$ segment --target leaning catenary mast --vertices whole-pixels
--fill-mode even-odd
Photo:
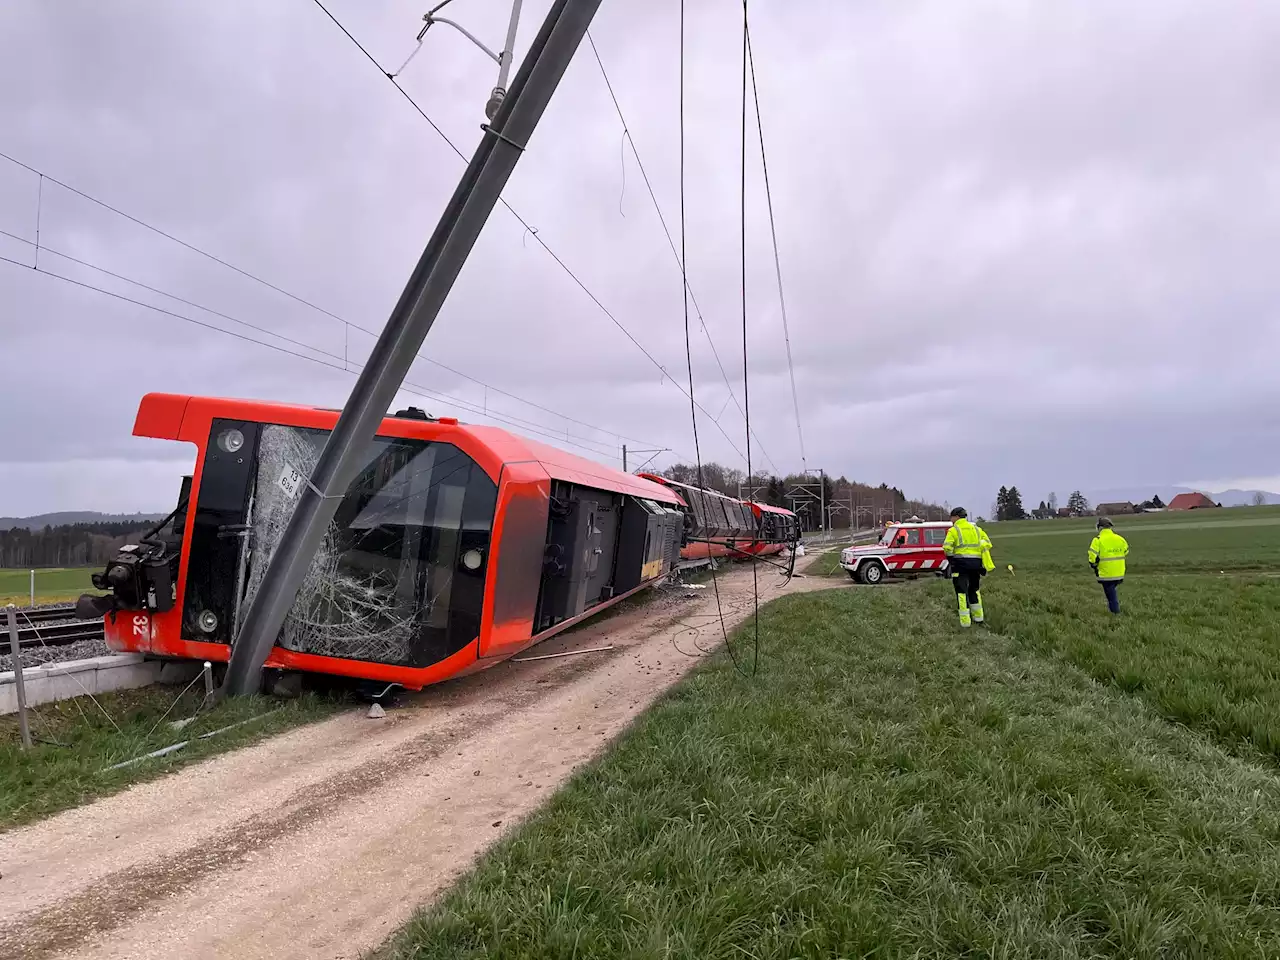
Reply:
[[[360,375],[307,483],[275,552],[269,560],[261,584],[245,610],[222,692],[233,695],[255,693],[260,687],[262,670],[340,501],[358,469],[360,458],[389,408],[470,251],[600,5],[600,0],[555,0],[508,91],[502,92],[521,2],[515,0],[506,47],[499,57],[500,77],[487,108],[492,123],[481,126],[485,133]]]

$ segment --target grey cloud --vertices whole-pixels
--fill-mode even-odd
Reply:
[[[1000,484],[1017,483],[1032,500],[1056,491],[1277,474],[1277,280],[1269,261],[1280,237],[1280,113],[1275,105],[1280,9],[1240,1],[1210,6],[1190,1],[807,3],[755,7],[753,29],[809,464],[983,510]],[[7,7],[0,42],[0,148],[373,331],[382,325],[464,165],[312,3],[102,6],[22,0]],[[128,436],[139,396],[152,389],[341,404],[351,376],[0,264],[5,352],[30,359],[5,370],[6,417],[0,429],[0,514],[63,508],[163,509],[188,450]],[[418,361],[414,382],[610,451],[627,435],[692,454],[687,399],[660,375],[503,209],[495,212],[427,344],[427,356],[603,430],[574,425]],[[680,276],[589,49],[576,59],[505,193],[510,201],[667,370],[685,380]],[[690,5],[687,106],[688,243],[691,281],[735,391],[742,399],[737,192],[739,6]],[[46,184],[42,243],[357,363],[373,340]],[[669,226],[678,229],[677,4],[603,4],[594,33]],[[758,159],[749,157],[748,289],[752,425],[780,470],[799,467]],[[404,86],[469,156],[494,72],[461,38],[435,29],[403,77]],[[422,10],[401,0],[375,5],[333,0],[332,9],[388,68],[410,53]],[[741,448],[744,428],[695,316],[692,334],[696,395]],[[0,160],[0,229],[32,237],[35,177]],[[502,33],[502,0],[466,0],[457,14],[490,39]],[[45,254],[41,266],[160,305],[162,299]],[[734,461],[728,440],[702,422],[703,456]],[[168,307],[256,339],[273,339],[170,301]],[[29,262],[30,248],[0,236],[0,255]],[[520,43],[527,44],[544,9],[527,8]]]

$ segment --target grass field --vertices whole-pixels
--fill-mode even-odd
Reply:
[[[223,752],[296,725],[324,718],[340,708],[340,702],[311,695],[284,702],[257,697],[229,700],[212,706],[179,732],[165,723],[194,715],[204,694],[198,683],[179,700],[180,688],[159,685],[99,695],[96,704],[87,697],[39,705],[31,710],[30,730],[38,741],[32,750],[22,751],[16,715],[0,716],[0,832],[176,769],[213,754]],[[105,767],[182,740],[193,740],[185,749],[120,770],[103,772]],[[253,721],[204,741],[194,737],[247,720]]]
[[[616,956],[641,958],[818,957],[1280,957],[1280,661],[1277,511],[1234,511],[1185,519],[1157,517],[1117,523],[1133,545],[1122,618],[1112,618],[1084,560],[1092,523],[990,524],[998,568],[983,585],[989,626],[961,633],[948,584],[930,578],[893,587],[860,587],[783,599],[761,612],[761,675],[744,680],[723,660],[700,669],[477,866],[444,900],[419,916],[382,951],[385,958]]]
[[[95,592],[90,580],[90,574],[100,571],[100,567],[88,568],[49,568],[37,569],[35,573],[35,591],[37,604],[76,600],[82,593]],[[0,569],[0,605],[12,603],[24,606],[30,601],[30,571],[25,569]]]

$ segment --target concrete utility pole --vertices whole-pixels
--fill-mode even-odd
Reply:
[[[244,614],[221,693],[235,695],[256,693],[260,687],[262,670],[339,503],[358,470],[362,456],[375,435],[470,251],[599,7],[601,0],[555,0],[517,73],[474,154],[355,385],[308,482],[300,491],[296,508]],[[508,33],[513,37],[517,3]]]

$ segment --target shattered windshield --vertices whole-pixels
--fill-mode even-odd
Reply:
[[[417,666],[434,664],[478,636],[497,486],[472,459],[451,444],[377,436],[371,444],[359,473],[347,489],[283,630],[279,645],[299,652]],[[256,589],[268,557],[279,541],[296,501],[296,476],[309,477],[328,432],[270,424],[262,429],[251,518],[254,553],[245,599]]]

